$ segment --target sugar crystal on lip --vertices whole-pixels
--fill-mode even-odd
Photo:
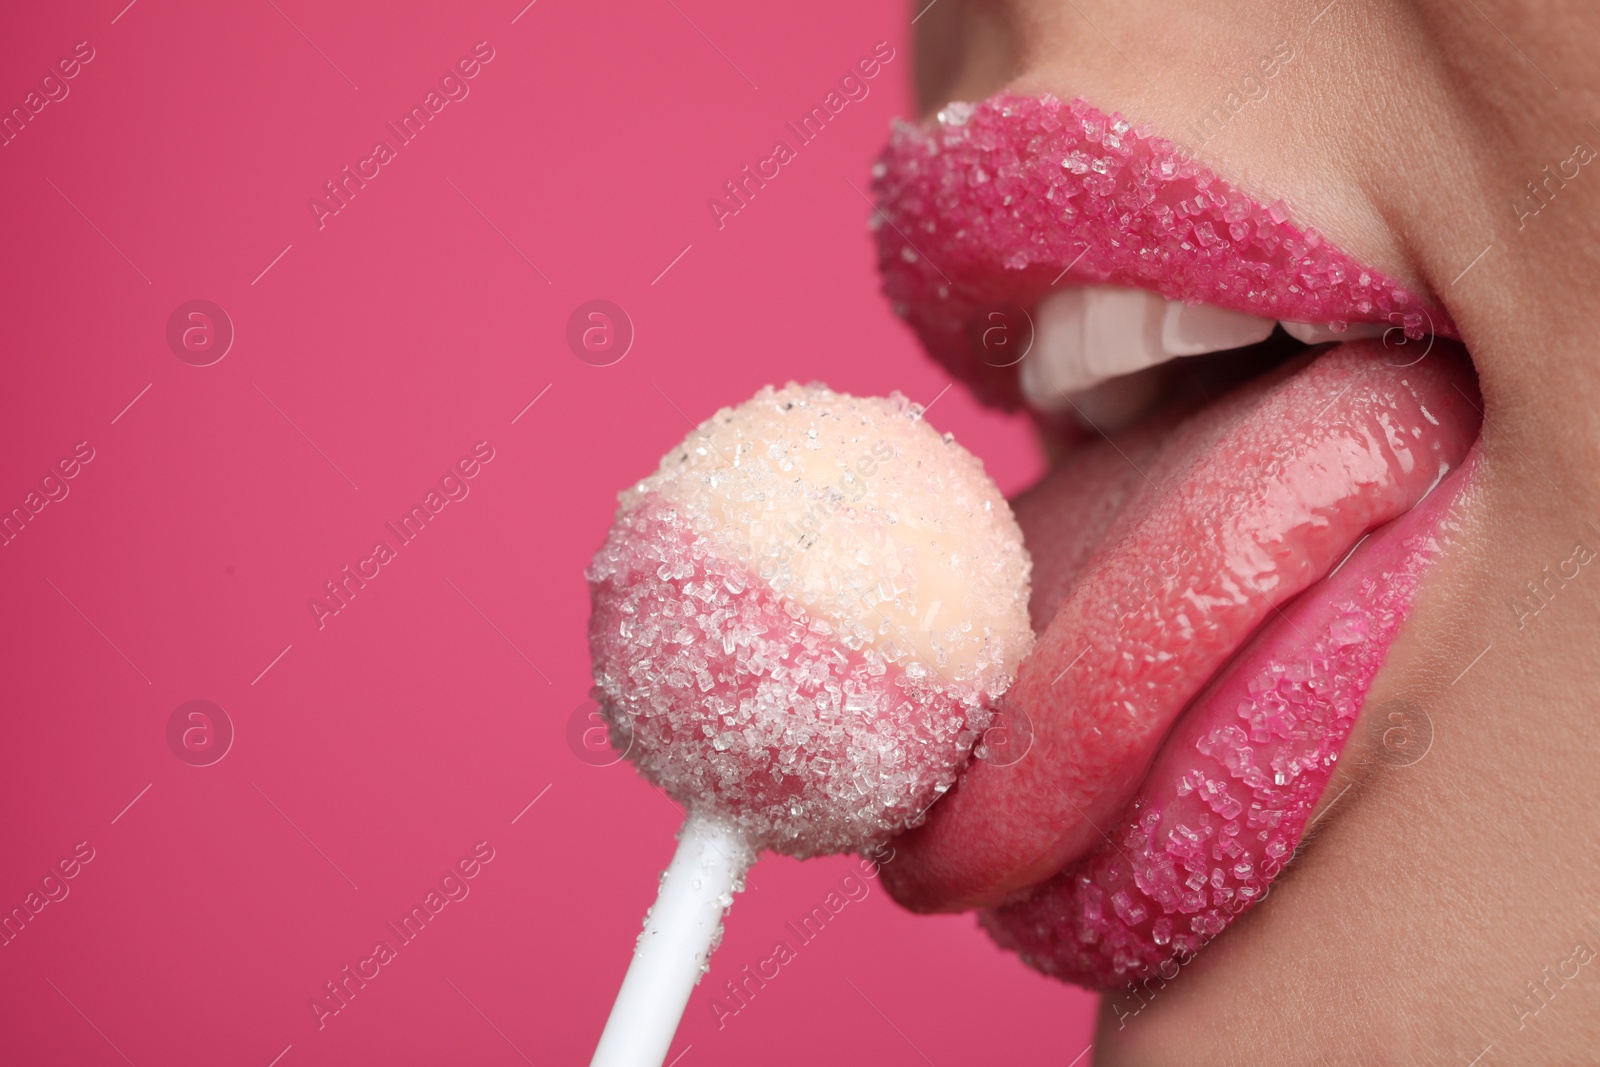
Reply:
[[[1107,833],[1109,843],[1072,864],[1022,901],[983,914],[980,921],[993,937],[1039,971],[1093,986],[1121,988],[1182,963],[1224,929],[1231,918],[1263,899],[1273,878],[1291,858],[1394,631],[1399,626],[1419,574],[1439,549],[1437,542],[1420,541],[1380,580],[1362,584],[1359,600],[1330,602],[1321,631],[1240,681],[1235,721],[1201,732],[1192,745],[1193,763],[1176,776],[1165,797],[1142,795]],[[1116,886],[1108,914],[1100,887]],[[1094,907],[1083,906],[1092,889]]]
[[[1135,128],[1120,116],[1103,114],[1084,101],[1002,94],[978,104],[949,104],[930,125],[896,122],[872,180],[885,226],[875,227],[884,287],[895,312],[908,320],[932,353],[993,403],[1019,403],[1015,370],[988,366],[972,348],[968,326],[979,308],[1001,300],[1027,307],[1055,284],[1117,284],[1149,288],[1175,300],[1210,303],[1256,314],[1312,323],[1357,321],[1400,326],[1409,338],[1430,331],[1453,337],[1454,328],[1442,311],[1420,312],[1421,301],[1384,276],[1363,269],[1316,231],[1296,225],[1289,205],[1279,198],[1266,206],[1216,176],[1145,125]],[[905,257],[906,234],[919,232],[917,256]]]

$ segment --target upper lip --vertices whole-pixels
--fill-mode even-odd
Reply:
[[[1447,312],[1386,274],[1356,262],[1315,230],[1297,223],[1282,199],[1264,205],[1148,129],[1082,102],[1002,94],[978,104],[951,103],[929,124],[897,123],[873,179],[881,214],[874,217],[885,294],[934,356],[991,402],[1010,407],[1019,402],[1016,372],[991,365],[974,353],[967,330],[977,310],[1001,300],[1028,307],[1058,285],[1109,284],[1152,290],[1166,297],[1290,322],[1395,326],[1409,338],[1459,336]]]
[[[974,764],[959,788],[933,809],[928,827],[912,831],[884,879],[897,898],[919,910],[945,910],[1013,901],[1101,843],[1142,781],[1169,729],[1211,676],[1294,597],[1320,582],[1367,533],[1405,513],[1462,463],[1478,431],[1475,382],[1458,349],[1447,343],[1427,366],[1408,372],[1357,347],[1213,408],[1174,431],[1166,418],[1058,469],[1033,517],[1018,512],[1036,559],[1035,621],[1041,640],[1006,701],[1033,719],[1034,757],[1011,768]],[[874,176],[883,219],[876,226],[886,294],[933,354],[992,404],[1017,404],[1017,368],[994,365],[973,352],[968,324],[987,305],[1003,302],[1029,307],[1059,284],[1121,284],[1269,318],[1312,323],[1387,323],[1413,338],[1456,336],[1443,310],[1293,222],[1281,202],[1265,206],[1181,155],[1170,143],[1083,103],[1001,95],[979,105],[950,105],[936,124],[899,126]],[[1063,522],[1096,532],[1058,539]],[[1151,631],[1125,624],[1130,605]],[[1280,426],[1287,453],[1269,443]]]

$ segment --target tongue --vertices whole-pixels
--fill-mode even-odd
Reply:
[[[1256,381],[1179,422],[1160,412],[1125,435],[1080,449],[1017,504],[1018,517],[1035,559],[1034,620],[1040,639],[1001,709],[1008,718],[1031,722],[1033,742],[1025,758],[1009,766],[975,761],[958,787],[931,810],[925,824],[896,840],[897,859],[882,870],[888,888],[905,906],[924,911],[958,910],[1001,903],[1042,882],[1101,840],[1100,831],[1127,805],[1184,707],[1258,627],[1282,614],[1279,607],[1327,574],[1365,533],[1407,511],[1464,458],[1479,430],[1475,378],[1461,349],[1443,341],[1422,362],[1399,368],[1380,344],[1342,344],[1302,368]]]

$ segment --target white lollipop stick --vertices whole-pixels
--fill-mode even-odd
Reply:
[[[655,904],[649,911],[632,959],[589,1067],[661,1067],[692,991],[702,974],[719,932],[726,903],[752,861],[753,853],[740,835],[723,823],[691,812],[680,833],[679,845],[664,875]]]

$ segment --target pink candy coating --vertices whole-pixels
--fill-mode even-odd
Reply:
[[[1030,564],[1008,506],[972,456],[921,420],[921,409],[903,399],[856,399],[816,386],[790,386],[717,414],[667,456],[657,474],[626,493],[612,529],[588,570],[593,605],[590,632],[596,694],[616,743],[649,779],[687,807],[731,820],[751,844],[803,857],[865,848],[911,825],[952,783],[991,718],[989,703],[1007,687],[1032,639],[1026,613]]]

